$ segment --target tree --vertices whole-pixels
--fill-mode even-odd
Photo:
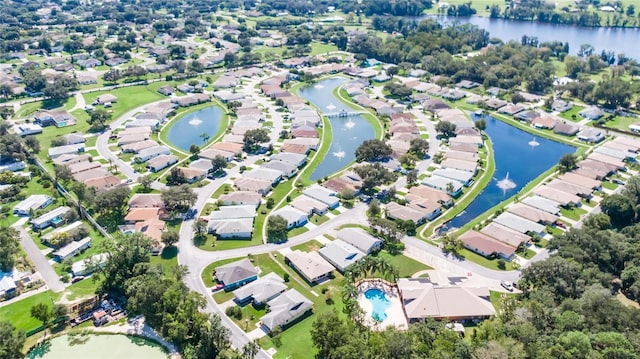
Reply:
[[[171,186],[185,184],[187,181],[186,177],[183,174],[178,168],[175,167],[170,170],[168,175],[167,176],[167,184]]]
[[[197,195],[188,185],[184,184],[182,185],[170,187],[163,191],[161,195],[165,208],[171,211],[184,212],[189,208],[194,205],[197,199]]]
[[[197,155],[200,151],[200,147],[197,145],[196,144],[192,144],[189,149],[190,153],[192,153],[192,155]]]
[[[287,220],[283,217],[279,215],[273,215],[268,217],[267,224],[267,241],[270,243],[278,243],[286,241],[288,236],[288,225]]]
[[[11,227],[6,227],[2,226],[4,227],[0,227],[0,272],[11,272],[15,266],[16,256],[20,252],[19,242],[20,238],[17,230]]]
[[[44,95],[49,98],[54,99],[64,99],[69,97],[69,92],[72,91],[77,90],[78,86],[78,82],[75,78],[65,75],[55,75],[52,82],[46,84],[44,91]]]
[[[45,329],[44,330],[44,335],[46,335],[46,331],[49,324],[53,317],[52,308],[48,305],[44,303],[38,303],[31,307],[30,311],[31,317],[32,317],[40,321]]]
[[[35,136],[25,136],[24,141],[25,145],[35,154],[39,152],[41,147],[40,148],[40,144],[38,140]]]
[[[131,188],[124,186],[126,187],[119,187],[106,191],[102,192],[96,196],[95,201],[95,208],[98,213],[109,213],[113,214],[117,216],[122,216],[124,207],[131,192]]]
[[[442,136],[446,138],[453,137],[455,136],[456,125],[455,124],[448,121],[441,121],[436,124],[435,128],[438,133],[441,133]]]
[[[227,161],[224,157],[220,155],[216,155],[211,161],[212,167],[211,172],[215,173],[227,167]]]
[[[424,158],[424,156],[428,153],[429,149],[429,143],[427,140],[420,138],[415,138],[410,141],[410,143],[409,152],[419,157],[420,158]]]
[[[573,154],[565,154],[560,158],[558,166],[558,171],[559,169],[560,173],[565,173],[573,170],[577,165],[577,159],[575,155]]]
[[[73,177],[71,171],[68,166],[64,165],[55,165],[54,168],[54,175],[57,181],[70,181]]]
[[[609,217],[613,226],[618,228],[627,226],[633,223],[634,219],[636,218],[636,214],[635,210],[636,206],[631,198],[622,194],[613,194],[608,196],[607,196],[601,201],[600,205],[603,213]]]
[[[12,359],[25,357],[22,352],[26,338],[24,331],[16,329],[10,322],[4,321],[0,321],[0,359]]]
[[[381,210],[380,205],[378,200],[374,198],[375,199],[372,199],[368,206],[367,215],[369,216],[376,217],[380,216],[381,212]]]
[[[260,348],[256,340],[252,340],[254,341],[250,341],[242,347],[241,353],[242,357],[248,359],[252,359],[256,356],[260,349]]]
[[[417,182],[418,178],[418,174],[414,169],[413,171],[409,171],[406,176],[406,180],[409,185],[415,184]]]
[[[487,123],[485,119],[483,118],[474,122],[475,127],[479,130],[482,131],[483,131],[486,129]]]
[[[244,150],[249,153],[253,153],[257,151],[259,147],[259,144],[269,142],[270,138],[267,130],[263,128],[257,128],[259,129],[254,129],[246,131],[243,138]]]
[[[167,231],[162,233],[161,238],[162,242],[168,247],[172,247],[175,244],[179,242],[180,236],[178,232],[172,231]]]
[[[392,153],[392,148],[383,141],[377,139],[373,139],[364,141],[355,151],[356,161],[360,162],[367,161],[379,161],[388,158]]]
[[[88,121],[91,126],[91,131],[98,132],[102,131],[106,128],[108,123],[111,121],[112,117],[111,113],[104,109],[94,109],[91,113]]]
[[[140,185],[141,185],[144,192],[149,192],[151,189],[152,184],[154,181],[153,176],[152,178],[150,175],[140,176],[139,176],[137,180]]]
[[[373,163],[359,166],[354,168],[354,172],[356,172],[362,179],[362,185],[361,190],[364,192],[368,191],[379,185],[386,183],[393,182],[396,178],[396,174],[389,171],[379,163]]]
[[[196,220],[195,220],[192,226],[193,232],[194,230],[195,236],[193,236],[197,239],[201,239],[206,235],[207,229],[207,223],[202,220],[198,219]]]

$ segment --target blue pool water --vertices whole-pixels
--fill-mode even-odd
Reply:
[[[364,294],[366,299],[370,301],[373,305],[372,318],[376,321],[381,322],[387,318],[386,309],[390,306],[390,302],[383,291],[379,289],[368,289]]]

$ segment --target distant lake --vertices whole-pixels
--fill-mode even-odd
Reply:
[[[363,141],[375,138],[375,132],[371,124],[360,115],[345,117],[334,117],[328,118],[331,124],[332,142],[329,150],[322,162],[318,165],[310,176],[310,180],[315,181],[326,176],[332,175],[345,167],[355,159],[355,150]],[[334,96],[333,91],[348,80],[339,76],[322,80],[315,84],[301,88],[297,93],[317,107],[322,113],[327,114],[355,111]]]
[[[561,157],[566,154],[576,152],[574,147],[544,138],[536,137],[529,133],[494,118],[486,116],[487,126],[485,131],[492,142],[496,168],[493,179],[489,184],[471,204],[463,212],[448,223],[448,227],[460,228],[494,206],[519,192],[525,186],[531,181],[550,168],[556,165]],[[514,187],[505,190],[499,186],[501,181],[508,179]]]
[[[188,152],[191,145],[194,144],[201,146],[206,144],[201,136],[205,132],[211,139],[217,134],[220,128],[222,113],[222,109],[217,106],[211,106],[190,113],[173,122],[167,133],[167,139],[176,147]]]
[[[521,41],[523,35],[538,37],[540,42],[560,41],[569,43],[570,54],[576,54],[582,44],[590,44],[598,54],[603,50],[612,51],[616,54],[623,53],[628,57],[640,60],[640,47],[635,45],[640,38],[640,28],[584,27],[571,25],[544,23],[539,22],[498,19],[477,16],[467,17],[455,17],[428,15],[418,19],[434,18],[442,24],[450,24],[456,22],[473,24],[489,32],[490,37],[498,38],[506,42],[510,40]]]

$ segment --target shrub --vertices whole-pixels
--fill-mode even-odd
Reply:
[[[283,278],[285,282],[289,282],[290,280],[290,275],[288,273],[284,273],[284,274]]]
[[[243,319],[242,318],[242,310],[237,306],[231,306],[233,307],[229,307],[225,310],[225,314],[230,317],[239,320]]]
[[[506,269],[506,264],[505,260],[501,259],[498,259],[497,263],[498,267],[499,268],[503,270]]]

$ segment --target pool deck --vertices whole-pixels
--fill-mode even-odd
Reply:
[[[405,316],[400,297],[397,288],[388,285],[381,282],[366,281],[358,286],[358,303],[365,313],[365,324],[374,331],[381,331],[388,327],[395,327],[401,330],[405,330],[409,327]],[[377,322],[372,318],[373,308],[373,304],[365,297],[364,293],[370,289],[379,289],[383,291],[390,303],[389,307],[386,310],[387,317],[381,322]]]

